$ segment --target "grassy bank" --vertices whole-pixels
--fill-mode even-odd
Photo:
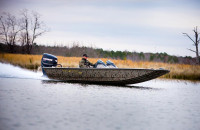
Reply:
[[[110,59],[111,60],[120,68],[150,68],[157,69],[162,68],[170,70],[170,73],[163,76],[161,77],[166,78],[180,79],[195,80],[200,80],[200,66],[180,64],[173,64],[154,62],[134,62],[130,60],[114,60]],[[38,67],[40,67],[42,55],[34,55],[16,54],[0,54],[0,62],[10,63],[24,68],[31,69],[38,69]],[[57,56],[58,58],[58,63],[63,65],[63,67],[78,67],[79,62],[81,58],[82,57],[69,57]],[[89,58],[90,61],[94,63],[99,59],[96,58]],[[106,58],[102,58],[100,59],[105,62],[109,59]]]

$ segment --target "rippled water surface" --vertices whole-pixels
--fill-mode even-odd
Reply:
[[[132,130],[143,129],[152,130],[159,129],[199,130],[200,128],[200,82],[195,82],[175,80],[164,80],[158,79],[138,84],[127,86],[109,86],[77,84],[73,84],[62,82],[53,81],[41,76],[43,74],[33,72],[9,65],[0,63],[0,130],[44,130],[46,129],[51,130],[55,129],[62,130],[102,130],[106,129],[113,130]]]

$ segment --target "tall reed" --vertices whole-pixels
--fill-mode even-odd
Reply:
[[[157,69],[162,68],[170,70],[170,73],[167,74],[161,77],[165,78],[182,79],[196,80],[200,80],[200,65],[192,65],[178,64],[174,64],[155,62],[146,62],[142,61],[136,62],[129,60],[117,60],[105,58],[100,58],[101,60],[105,62],[108,60],[110,60],[114,62],[118,67],[119,68],[140,68]],[[39,67],[40,67],[42,55],[36,55],[16,54],[0,54],[0,62],[4,62],[20,66],[24,68],[32,69],[36,69]],[[60,64],[62,64],[63,67],[78,67],[81,57],[69,57],[57,56],[59,65]],[[88,60],[93,63],[94,63],[99,59],[97,58],[89,58]]]

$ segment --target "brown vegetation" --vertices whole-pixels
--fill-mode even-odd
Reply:
[[[196,62],[195,58],[193,58],[189,56],[184,57],[169,55],[166,53],[146,53],[140,52],[118,51],[108,50],[104,50],[100,48],[96,48],[90,47],[80,46],[79,44],[75,44],[71,47],[65,46],[47,46],[34,44],[33,48],[32,49],[32,54],[35,55],[41,55],[45,52],[46,53],[52,54],[57,56],[72,57],[79,57],[86,53],[91,57],[100,58],[107,58],[119,60],[131,60],[135,62],[136,61],[144,61],[159,62],[170,63],[187,64],[194,65]],[[0,53],[10,53],[9,48],[7,45],[3,44],[0,43]],[[21,46],[15,46],[15,54],[24,54],[22,50],[23,50],[23,47]]]
[[[174,64],[155,62],[146,62],[142,61],[138,62],[134,62],[130,60],[117,60],[109,59],[110,60],[111,60],[120,68],[150,68],[157,69],[162,68],[170,70],[170,73],[163,76],[161,77],[165,78],[182,79],[196,80],[200,80],[200,66],[198,65],[192,65],[178,64]],[[39,67],[40,67],[42,55],[35,55],[15,54],[0,54],[0,62],[5,62],[10,63],[15,65],[20,66],[24,68],[32,69],[36,69]],[[58,63],[63,65],[63,67],[78,67],[79,59],[80,61],[81,57],[68,57],[58,56]],[[94,63],[99,59],[97,58],[89,58],[90,61]],[[109,58],[101,58],[102,61],[106,62],[108,59]]]

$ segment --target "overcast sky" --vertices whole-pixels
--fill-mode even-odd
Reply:
[[[42,15],[42,19],[51,30],[37,39],[37,44],[53,45],[57,44],[68,45],[70,46],[73,42],[78,42],[82,45],[89,46],[111,50],[124,50],[141,52],[166,52],[171,55],[182,56],[194,56],[196,54],[186,49],[189,48],[194,49],[194,47],[189,39],[181,34],[185,32],[193,37],[194,35],[192,30],[196,26],[200,27],[200,0],[0,0],[0,12],[6,11],[11,13],[15,13],[25,8],[27,9],[36,11]]]

